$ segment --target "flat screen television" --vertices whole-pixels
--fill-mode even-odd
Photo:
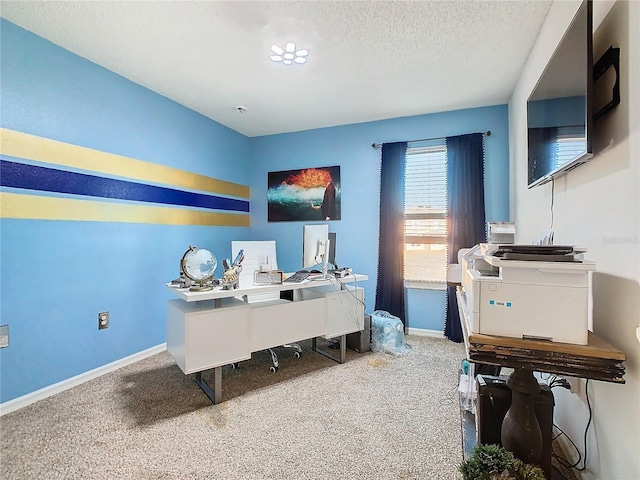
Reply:
[[[593,110],[593,9],[591,0],[585,0],[580,6],[576,14],[550,59],[527,101],[528,159],[528,188],[544,184],[572,170],[592,158]]]

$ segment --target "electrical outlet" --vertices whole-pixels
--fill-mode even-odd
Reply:
[[[98,328],[101,329],[105,329],[109,327],[109,312],[102,312],[98,314]]]
[[[0,348],[4,348],[9,346],[9,329],[8,325],[0,325]]]

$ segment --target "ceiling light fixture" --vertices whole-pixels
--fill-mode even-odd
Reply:
[[[286,65],[290,65],[294,63],[301,64],[306,63],[310,50],[308,49],[302,49],[296,50],[295,43],[289,42],[285,44],[284,49],[276,44],[272,45],[270,49],[272,54],[269,57],[273,62],[282,63]]]

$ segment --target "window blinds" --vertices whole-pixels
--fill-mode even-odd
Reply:
[[[406,155],[404,201],[404,282],[417,282],[444,283],[446,279],[447,257],[447,161],[446,146],[441,145],[407,149]]]
[[[446,237],[447,180],[446,175],[446,146],[407,149],[405,172],[405,243],[441,243]]]

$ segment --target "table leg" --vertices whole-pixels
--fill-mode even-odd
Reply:
[[[217,404],[221,402],[222,398],[221,392],[222,374],[222,367],[214,367],[214,380],[213,391],[211,388],[202,378],[202,372],[197,372],[195,375],[195,380],[198,385],[213,403],[213,404]]]
[[[346,362],[346,334],[340,336],[340,354],[339,358],[334,357],[334,356],[327,352],[318,348],[317,347],[317,339],[314,337],[312,340],[312,350],[317,352],[324,356],[342,364]]]
[[[531,369],[523,368],[516,368],[510,376],[507,383],[512,392],[512,403],[502,423],[501,436],[501,441],[504,448],[510,451],[518,458],[526,463],[538,464],[542,455],[543,441],[541,430],[536,415],[534,405],[534,396],[540,392],[540,387]]]

